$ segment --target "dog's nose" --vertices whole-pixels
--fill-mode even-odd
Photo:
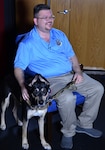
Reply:
[[[41,105],[43,105],[44,101],[42,100],[40,100],[39,103]]]

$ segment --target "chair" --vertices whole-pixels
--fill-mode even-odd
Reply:
[[[76,95],[76,105],[79,105],[83,103],[85,99],[85,97],[76,92],[73,92],[74,95]],[[50,113],[58,110],[56,102],[56,100],[52,100],[51,104],[48,108],[48,113]]]
[[[47,137],[49,142],[51,142],[52,138],[52,117],[55,112],[58,113],[58,108],[57,107],[56,100],[52,100],[51,104],[48,108],[48,112],[46,118],[47,132]],[[73,92],[74,95],[76,95],[76,104],[77,106],[83,104],[85,100],[85,97],[76,92]],[[24,38],[26,34],[28,34],[28,32],[23,34],[18,35],[16,38],[16,44],[18,45],[20,41]],[[80,66],[83,71],[83,65],[81,64]]]

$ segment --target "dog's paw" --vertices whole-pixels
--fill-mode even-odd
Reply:
[[[46,143],[43,145],[44,149],[49,150],[51,150],[52,149],[50,145],[47,143]]]
[[[27,143],[23,143],[22,146],[23,149],[28,150],[29,148],[29,144]]]
[[[0,125],[0,128],[1,130],[5,130],[6,129],[6,125],[4,124],[2,125]]]
[[[17,124],[18,122],[18,126],[23,126],[23,122],[19,120],[18,120]]]

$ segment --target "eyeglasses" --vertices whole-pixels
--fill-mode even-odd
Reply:
[[[55,18],[55,16],[50,16],[52,17],[35,17],[38,19],[42,19],[46,21],[50,20],[54,20]]]

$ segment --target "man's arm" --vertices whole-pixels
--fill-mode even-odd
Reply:
[[[21,90],[22,96],[24,100],[28,100],[29,98],[29,96],[26,88],[25,87],[24,81],[25,83],[24,78],[24,71],[22,69],[18,68],[14,68],[14,74],[21,88]]]
[[[76,55],[74,56],[69,60],[72,62],[72,66],[73,70],[75,73],[73,79],[76,83],[78,83],[82,82],[83,78],[82,71],[81,69],[77,58]]]

